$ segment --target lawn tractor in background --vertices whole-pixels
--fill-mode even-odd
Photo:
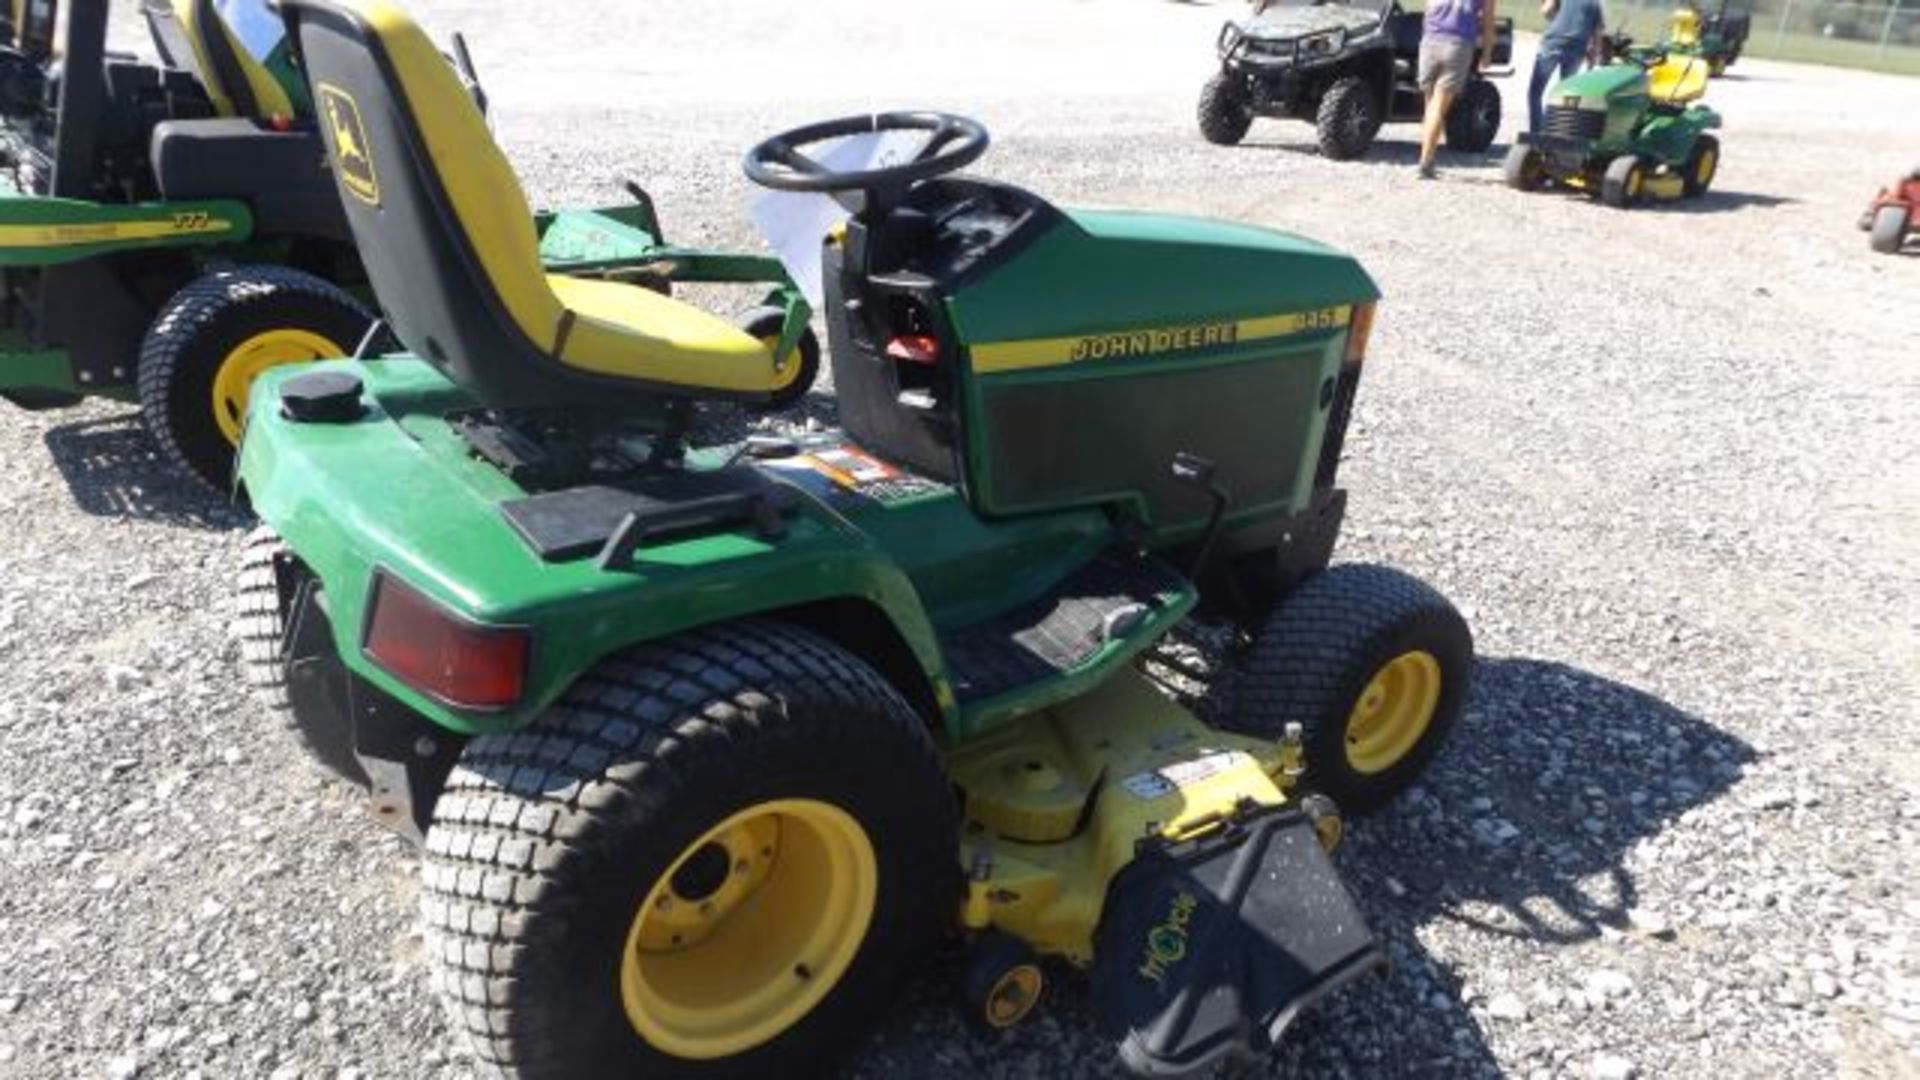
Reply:
[[[108,51],[106,0],[20,2],[0,62],[0,394],[24,409],[52,409],[97,396],[138,402],[147,425],[169,460],[215,490],[228,491],[251,380],[270,367],[352,354],[373,340],[371,299],[326,159],[309,88],[288,60],[282,23],[265,5],[217,5],[211,0],[148,0],[142,8],[160,63]],[[752,333],[778,341],[787,382],[774,405],[786,405],[809,388],[819,352],[806,326],[810,312],[774,258],[669,247],[646,192],[628,184],[632,204],[540,214],[532,218],[547,269],[582,279],[576,289],[609,279],[640,280],[665,290],[674,279],[766,284],[766,299],[742,316]],[[451,59],[470,94],[481,94],[464,42],[456,38]]]
[[[1596,195],[1609,206],[1627,208],[1645,201],[1696,197],[1709,190],[1721,159],[1718,139],[1707,132],[1721,126],[1720,114],[1697,102],[1708,85],[1707,62],[1697,57],[1667,54],[1662,48],[1636,48],[1625,35],[1612,35],[1607,41],[1611,62],[1564,79],[1547,90],[1544,131],[1519,134],[1504,162],[1507,185],[1525,192],[1555,185]]]
[[[1252,15],[1228,20],[1216,38],[1221,70],[1203,86],[1196,115],[1202,137],[1220,146],[1241,143],[1256,116],[1314,122],[1319,149],[1328,159],[1347,160],[1363,156],[1384,123],[1419,123],[1425,105],[1416,77],[1423,16],[1392,0],[1261,0]],[[1510,72],[1513,21],[1502,17],[1498,22],[1493,71],[1476,71],[1462,90],[1446,122],[1447,146],[1470,154],[1489,149],[1498,133],[1502,106],[1498,89],[1487,76]]]
[[[1698,57],[1706,62],[1711,77],[1721,76],[1740,56],[1751,30],[1751,14],[1743,10],[1728,11],[1728,0],[1721,0],[1711,13],[1703,13],[1703,6],[1684,0],[1672,13],[1662,45],[1669,54]]]
[[[1920,165],[1916,165],[1908,174],[1877,193],[1860,220],[1860,228],[1868,233],[1871,250],[1885,254],[1898,254],[1911,236],[1920,235]]]
[[[349,221],[403,354],[267,372],[256,387],[237,473],[261,520],[241,565],[239,628],[247,677],[325,765],[367,786],[377,817],[421,840],[426,951],[452,1016],[486,1066],[526,1076],[775,1076],[807,1074],[858,1039],[942,932],[968,943],[965,1001],[982,1026],[1009,1027],[1030,1014],[1061,967],[1090,972],[1095,1008],[1130,1069],[1166,1077],[1273,1044],[1303,1006],[1380,965],[1384,956],[1329,859],[1342,816],[1382,806],[1422,773],[1462,710],[1473,661],[1468,626],[1435,589],[1385,566],[1329,565],[1346,503],[1336,475],[1379,293],[1355,259],[1309,240],[1248,226],[1139,212],[1065,210],[1014,186],[955,173],[986,152],[986,130],[962,116],[909,111],[825,121],[776,135],[748,153],[748,177],[826,212],[803,255],[820,271],[841,429],[702,446],[696,418],[710,402],[767,400],[783,386],[774,348],[709,312],[633,284],[580,285],[544,274],[515,178],[475,108],[415,22],[379,0],[283,0],[282,9],[319,98]],[[1238,702],[1205,724],[1161,685],[1211,673],[1163,644],[1201,611],[1242,638]],[[842,149],[897,138],[879,164],[848,168]]]
[[[31,410],[73,405],[87,395],[138,401],[162,450],[199,479],[225,489],[251,375],[276,363],[351,353],[368,331],[373,316],[348,290],[364,283],[300,81],[287,70],[272,71],[253,57],[208,0],[143,5],[159,63],[107,50],[108,4],[103,0],[28,0],[14,5],[7,43],[0,53],[0,396]]]

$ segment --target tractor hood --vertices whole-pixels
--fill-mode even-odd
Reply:
[[[1609,104],[1648,95],[1648,83],[1645,71],[1635,64],[1617,64],[1581,72],[1556,84],[1546,93],[1546,105],[1573,105],[1586,108],[1601,108]]]
[[[1173,325],[1186,326],[1367,303],[1378,298],[1380,290],[1353,257],[1326,245],[1299,236],[1244,224],[1145,212],[1073,210],[1004,265],[958,291],[950,300],[950,313],[960,337],[970,345],[1038,338],[1061,338]]]
[[[1244,17],[1232,21],[1240,33],[1256,40],[1289,40],[1324,31],[1342,29],[1352,32],[1371,28],[1382,20],[1381,10],[1329,4],[1317,6],[1276,6],[1259,16]]]

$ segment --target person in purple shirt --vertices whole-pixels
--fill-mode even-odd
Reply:
[[[1418,176],[1425,180],[1437,177],[1434,159],[1451,106],[1475,68],[1489,64],[1495,40],[1495,13],[1497,0],[1431,0],[1425,11],[1419,58],[1418,80],[1425,98]]]

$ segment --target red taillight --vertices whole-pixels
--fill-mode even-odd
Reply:
[[[886,354],[895,360],[930,365],[937,363],[939,351],[939,344],[936,338],[926,335],[902,335],[891,338],[886,347]]]
[[[465,709],[483,710],[507,708],[518,702],[524,690],[531,635],[524,629],[490,626],[466,620],[385,574],[376,577],[365,639],[365,653],[389,673],[414,688],[449,705]]]

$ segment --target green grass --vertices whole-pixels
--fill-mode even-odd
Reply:
[[[1755,12],[1753,26],[1743,57],[1754,57],[1909,75],[1920,75],[1920,48],[1890,43],[1882,54],[1877,43],[1824,37],[1817,34],[1790,30],[1783,35],[1777,34],[1777,13]],[[1670,7],[1610,4],[1608,15],[1638,40],[1649,44],[1662,37]],[[1503,0],[1498,13],[1514,17],[1516,29],[1538,33],[1546,23],[1533,0]]]

